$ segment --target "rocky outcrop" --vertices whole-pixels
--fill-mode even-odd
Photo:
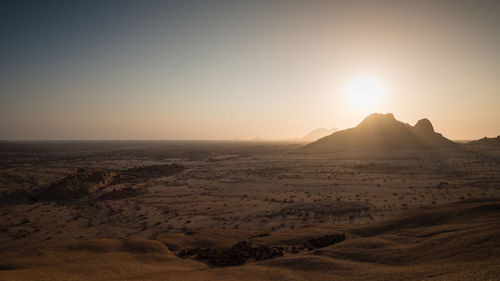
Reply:
[[[113,171],[101,169],[79,169],[75,174],[69,175],[62,179],[51,184],[41,192],[39,199],[62,201],[73,200],[95,194],[99,191],[111,185],[142,182],[152,179],[161,177],[165,177],[177,174],[181,172],[185,169],[183,166],[175,164],[165,164],[163,165],[156,165],[135,167],[120,171]],[[105,200],[120,199],[139,195],[140,191],[130,187],[115,189],[110,192],[100,196],[98,199]]]
[[[95,170],[79,169],[76,174],[69,175],[59,181],[52,183],[41,195],[42,199],[57,200],[68,200],[75,199],[92,194],[101,189],[111,184],[117,175],[116,173],[105,170]]]
[[[217,249],[211,248],[204,248],[188,249],[182,250],[178,255],[183,258],[195,257],[195,259],[203,261],[213,266],[233,266],[245,264],[249,260],[265,260],[283,256],[286,253],[297,254],[303,251],[309,250],[308,251],[329,246],[344,241],[346,238],[345,234],[333,234],[315,238],[311,238],[302,245],[298,245],[290,247],[272,246],[259,246],[253,247],[251,242],[241,241],[235,244],[230,248]]]
[[[383,150],[414,149],[452,148],[458,145],[444,137],[440,134],[435,132],[431,122],[427,119],[422,119],[414,126],[398,121],[391,112],[386,114],[372,114],[364,119],[358,126],[337,132],[329,136],[322,138],[303,147],[303,150],[319,152],[351,150]]]

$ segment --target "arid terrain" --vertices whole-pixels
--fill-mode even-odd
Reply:
[[[484,280],[500,280],[500,148],[461,144],[454,148],[379,151],[312,153],[301,149],[303,144],[280,142],[211,142],[179,141],[75,142],[0,142],[0,280],[7,280],[130,280]]]
[[[500,281],[500,0],[422,0],[404,1],[386,0],[268,1],[118,0],[80,1],[0,0],[0,281],[139,280],[196,281],[423,281]]]

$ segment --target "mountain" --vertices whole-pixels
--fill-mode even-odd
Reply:
[[[338,130],[335,128],[329,129],[323,128],[319,128],[312,131],[306,135],[299,139],[299,141],[304,142],[310,142],[315,141],[321,138],[332,134]]]
[[[467,145],[481,146],[496,147],[500,148],[500,135],[495,138],[489,138],[485,137],[481,139],[473,141],[468,142]]]
[[[413,126],[399,121],[395,119],[393,113],[382,114],[374,113],[365,118],[357,127],[339,131],[311,143],[303,147],[304,150],[322,152],[340,150],[363,150],[367,149],[386,150],[409,149],[448,148],[456,147],[457,144],[444,137],[440,134],[435,132],[432,123],[427,119],[421,119]]]

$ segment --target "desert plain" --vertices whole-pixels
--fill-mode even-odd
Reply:
[[[454,149],[312,153],[301,150],[302,144],[290,142],[130,141],[58,141],[52,142],[4,142],[0,144],[0,280],[335,280],[499,280],[500,269],[500,148],[461,144]]]

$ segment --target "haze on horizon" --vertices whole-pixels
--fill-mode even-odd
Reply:
[[[500,84],[497,77],[500,72],[500,1],[460,1],[78,1],[1,1],[0,6],[0,139],[250,139],[257,137],[268,139],[299,137],[319,127],[344,129],[355,125],[372,112],[392,112],[398,120],[412,124],[425,117],[431,120],[436,130],[451,139],[477,139],[485,136],[492,137],[500,134]],[[369,88],[369,94],[352,98],[351,88]]]

